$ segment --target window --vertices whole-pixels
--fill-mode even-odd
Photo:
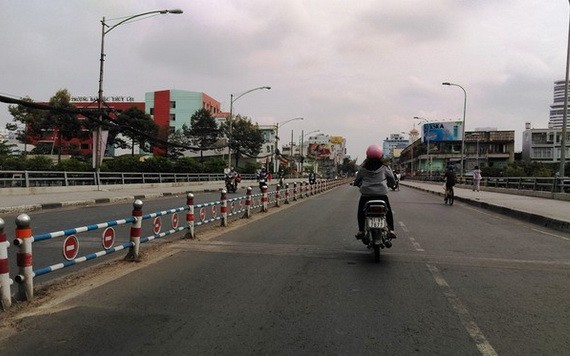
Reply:
[[[154,108],[152,107],[149,109],[150,115],[154,115]]]
[[[175,109],[176,107],[176,101],[170,101],[170,107],[171,109]]]
[[[176,114],[170,114],[170,121],[176,121]]]

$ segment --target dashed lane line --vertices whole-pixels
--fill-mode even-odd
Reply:
[[[485,336],[472,317],[467,309],[453,290],[446,281],[437,267],[426,263],[427,268],[431,273],[437,285],[441,288],[444,295],[453,309],[460,319],[462,324],[469,335],[474,342],[481,355],[486,356],[497,356],[498,354],[488,341]]]

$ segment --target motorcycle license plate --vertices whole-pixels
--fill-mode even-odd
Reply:
[[[368,219],[369,227],[372,228],[384,228],[384,222],[385,220],[379,217],[369,217]]]

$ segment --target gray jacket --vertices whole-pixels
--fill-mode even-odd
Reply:
[[[388,191],[388,186],[393,186],[395,181],[392,170],[387,166],[382,166],[373,172],[363,167],[357,172],[356,178],[353,184],[360,187],[360,191],[363,196],[370,196],[387,195]]]

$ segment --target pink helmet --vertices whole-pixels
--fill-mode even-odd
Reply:
[[[367,148],[366,153],[366,157],[369,158],[376,158],[381,159],[383,156],[383,152],[382,148],[378,145],[374,144],[376,145],[371,145]]]

